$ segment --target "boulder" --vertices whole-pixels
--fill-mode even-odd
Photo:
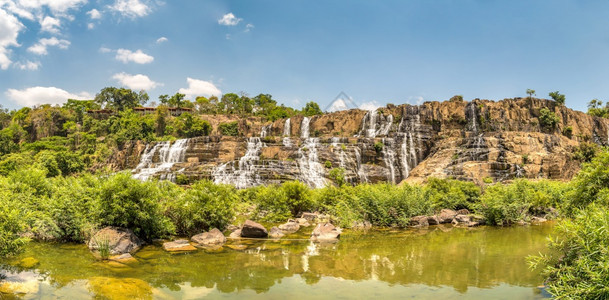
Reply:
[[[117,227],[105,227],[94,234],[88,243],[88,246],[91,251],[98,251],[101,245],[108,244],[110,255],[120,255],[126,253],[133,253],[140,249],[144,242],[136,236],[131,230]]]
[[[440,214],[437,215],[439,222],[443,224],[446,223],[451,223],[456,215],[457,215],[457,212],[453,210],[449,209],[442,209],[440,213]]]
[[[531,216],[531,222],[534,223],[540,223],[547,222],[547,219],[540,217],[533,216],[532,218]]]
[[[354,221],[351,226],[352,229],[357,230],[368,230],[372,228],[372,224],[368,221]]]
[[[234,231],[229,235],[229,238],[236,239],[241,237],[241,229],[238,229]]]
[[[471,221],[470,217],[466,215],[459,214],[457,215],[456,215],[452,222],[455,225],[464,224],[468,225],[467,224],[471,222]]]
[[[333,241],[339,239],[341,233],[341,229],[336,227],[330,223],[326,223],[322,224],[320,222],[313,231],[311,235],[311,240],[316,241]]]
[[[210,245],[217,245],[222,244],[226,242],[226,238],[222,232],[216,228],[212,228],[209,232],[200,233],[191,237],[191,241],[199,245],[205,246]]]
[[[470,213],[470,211],[466,209],[459,209],[461,210],[457,210],[456,212],[459,216],[459,214],[464,215],[469,215]]]
[[[284,232],[277,227],[272,227],[270,230],[269,236],[273,238],[280,238],[284,236],[285,235]]]
[[[261,224],[254,222],[250,220],[246,220],[241,229],[241,237],[250,238],[264,238],[268,236],[268,233],[266,229]]]
[[[424,227],[429,225],[427,216],[415,216],[410,219],[410,225],[416,227]]]
[[[299,223],[294,220],[289,220],[287,223],[279,225],[278,228],[280,230],[284,232],[285,233],[293,233],[298,231],[300,227]]]
[[[239,229],[239,227],[235,225],[232,225],[232,224],[228,226],[227,229],[228,231],[233,232]]]
[[[427,217],[427,221],[429,225],[436,225],[440,224],[440,221],[438,217],[434,215],[433,216],[429,216]]]
[[[302,218],[297,218],[295,221],[301,226],[306,227],[310,226],[310,224],[306,219]]]
[[[175,252],[192,251],[196,250],[196,248],[190,244],[188,240],[180,239],[182,240],[175,240],[177,241],[163,243],[163,249],[169,252]]]
[[[303,212],[301,216],[301,217],[309,222],[313,222],[314,221],[319,217],[319,213],[317,213]]]

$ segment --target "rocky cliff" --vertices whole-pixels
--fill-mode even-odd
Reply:
[[[175,180],[178,173],[188,180],[211,179],[218,183],[229,183],[241,188],[263,184],[279,183],[288,180],[299,180],[317,188],[331,182],[330,174],[333,169],[343,168],[345,179],[350,183],[375,182],[420,182],[429,177],[454,178],[479,182],[483,180],[504,181],[520,177],[531,178],[569,179],[578,171],[580,162],[573,159],[572,154],[582,142],[590,142],[609,147],[609,120],[595,117],[557,105],[552,100],[517,98],[494,102],[488,100],[429,102],[419,105],[392,105],[372,111],[354,110],[336,112],[308,118],[298,116],[269,123],[257,118],[239,119],[240,137],[216,136],[200,137],[172,142],[158,142],[147,144],[140,141],[129,142],[114,154],[108,165],[117,170],[133,169],[134,176],[141,179],[153,177]],[[555,127],[544,126],[540,119],[542,108],[549,108],[560,120]],[[218,124],[217,120],[210,120],[212,124]]]

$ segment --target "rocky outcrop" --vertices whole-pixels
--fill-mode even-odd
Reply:
[[[241,237],[248,238],[264,238],[268,236],[268,233],[265,227],[258,223],[254,222],[250,220],[246,220],[243,225],[241,229]]]
[[[88,246],[91,251],[99,251],[99,247],[108,247],[110,255],[119,255],[127,253],[133,253],[140,249],[144,242],[136,236],[131,230],[117,227],[105,227],[94,234],[88,243]]]
[[[200,246],[205,246],[220,245],[226,243],[226,238],[222,232],[216,228],[212,228],[209,232],[200,233],[191,237],[191,241],[195,243]]]
[[[341,229],[329,223],[325,223],[323,224],[318,224],[313,231],[311,235],[311,240],[316,241],[335,241],[339,239],[341,233]]]
[[[372,182],[424,182],[428,177],[454,178],[479,182],[490,179],[496,182],[521,178],[570,179],[579,169],[580,162],[573,159],[572,154],[581,142],[591,142],[601,145],[609,145],[609,120],[595,117],[557,105],[553,100],[515,98],[495,102],[487,100],[428,102],[418,105],[390,105],[371,112],[359,110],[342,111],[309,118],[298,116],[270,123],[258,118],[239,119],[240,137],[216,136],[198,137],[170,144],[184,151],[168,164],[168,151],[160,151],[170,146],[167,142],[144,143],[140,141],[129,142],[115,153],[107,163],[114,169],[133,169],[137,174],[152,170],[152,176],[176,181],[176,174],[181,174],[189,180],[210,179],[216,182],[233,184],[241,188],[263,184],[280,183],[289,180],[298,180],[315,187],[323,186],[330,181],[329,173],[332,168],[343,168],[346,181],[351,183]],[[540,110],[545,107],[556,114],[560,121],[553,129],[540,122]],[[228,116],[202,116],[216,126]]]
[[[162,246],[165,251],[172,252],[179,252],[192,251],[196,250],[196,248],[190,244],[188,240],[180,239],[181,240],[177,240],[170,242],[164,242]]]

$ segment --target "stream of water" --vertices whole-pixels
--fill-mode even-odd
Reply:
[[[170,255],[157,245],[146,246],[135,254],[136,262],[126,264],[97,261],[83,244],[30,243],[23,254],[0,262],[0,298],[47,299],[303,299],[511,299],[543,299],[539,286],[544,278],[527,268],[526,257],[544,251],[551,224],[535,226],[500,228],[490,227],[468,228],[454,228],[450,226],[434,226],[424,230],[401,230],[393,229],[373,230],[366,233],[346,231],[337,243],[325,244],[313,243],[305,239],[313,227],[308,227],[286,237],[293,240],[231,240],[221,249]],[[18,267],[16,262],[30,257],[35,258],[40,263],[30,268]]]

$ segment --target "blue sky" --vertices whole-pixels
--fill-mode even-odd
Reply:
[[[547,97],[548,92],[558,90],[566,95],[568,107],[586,111],[586,103],[592,98],[609,101],[609,1],[540,0],[536,1],[461,0],[379,1],[299,1],[125,0],[0,0],[0,104],[9,109],[45,103],[60,103],[68,97],[91,98],[105,86],[120,86],[147,90],[153,101],[161,94],[185,93],[190,97],[233,92],[244,92],[253,96],[259,93],[271,93],[279,102],[299,108],[312,99],[325,108],[342,90],[363,106],[408,103],[414,104],[429,100],[445,100],[459,93],[466,98],[500,99],[525,95],[526,88],[536,89],[538,97]]]

